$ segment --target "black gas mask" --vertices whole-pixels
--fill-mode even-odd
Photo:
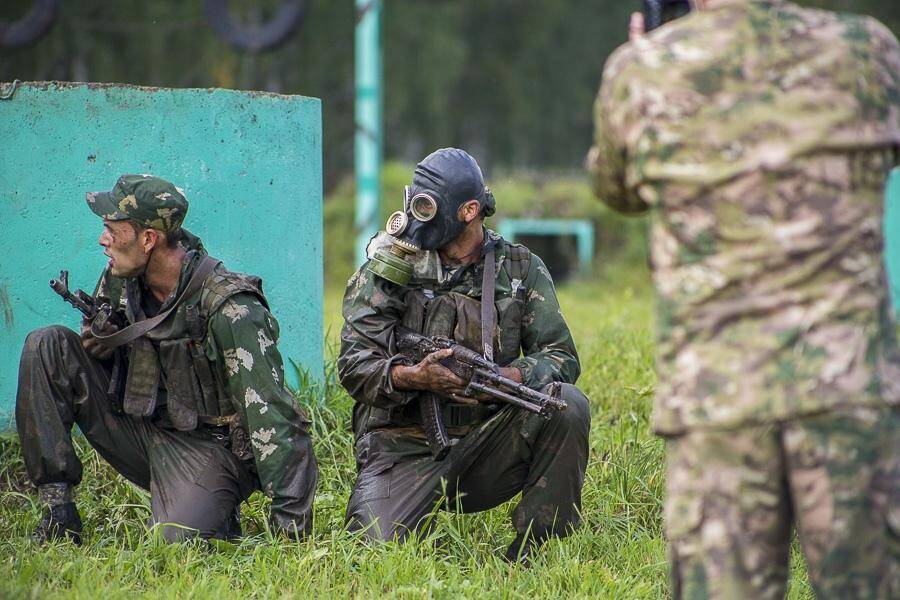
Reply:
[[[464,151],[452,147],[433,152],[416,166],[411,186],[404,186],[403,211],[397,211],[389,216],[386,226],[386,232],[393,237],[390,251],[376,251],[368,268],[372,272],[399,285],[406,285],[412,274],[412,267],[406,258],[409,254],[421,251],[437,250],[458,237],[468,224],[459,217],[459,209],[465,203],[473,199],[478,200],[481,205],[482,214],[489,216],[495,212],[495,201],[489,189],[485,186],[481,170],[474,158]]]

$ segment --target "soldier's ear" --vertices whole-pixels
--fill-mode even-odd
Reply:
[[[468,223],[475,219],[479,215],[481,207],[479,200],[472,199],[461,205],[457,216],[462,220]]]
[[[139,241],[145,254],[149,254],[153,249],[162,244],[162,233],[152,228],[147,228],[142,230],[139,237]]]

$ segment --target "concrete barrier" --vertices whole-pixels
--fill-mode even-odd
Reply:
[[[97,243],[102,224],[85,206],[86,190],[109,190],[122,173],[151,173],[170,180],[183,189],[191,205],[184,226],[202,238],[210,254],[223,260],[230,269],[259,274],[281,328],[281,348],[290,382],[297,382],[290,358],[316,378],[322,375],[322,163],[321,102],[315,98],[213,89],[161,89],[112,84],[76,84],[39,82],[20,84],[8,99],[0,100],[0,336],[0,430],[11,422],[20,350],[29,330],[56,322],[76,328],[79,315],[50,290],[47,282],[64,268],[70,270],[70,286],[91,291],[106,262]]]

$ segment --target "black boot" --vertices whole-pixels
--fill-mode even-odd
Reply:
[[[530,567],[530,560],[544,543],[530,535],[526,537],[519,533],[507,549],[504,555],[504,559],[511,564],[518,564],[524,567]]]
[[[242,532],[240,512],[240,507],[236,506],[230,515],[226,523],[224,538],[227,541],[233,541],[237,540],[242,536]]]
[[[41,521],[32,535],[32,539],[39,544],[44,544],[50,541],[68,538],[76,545],[81,545],[82,520],[73,501],[67,503],[48,506]]]

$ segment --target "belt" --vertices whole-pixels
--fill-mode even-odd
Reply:
[[[236,417],[236,413],[231,415],[221,416],[198,415],[198,420],[197,429],[205,432],[209,434],[215,439],[223,443],[229,448],[231,444],[230,435],[230,426]]]
[[[235,412],[234,414],[222,416],[198,415],[197,419],[198,425],[204,425],[210,427],[229,427],[237,416]]]

